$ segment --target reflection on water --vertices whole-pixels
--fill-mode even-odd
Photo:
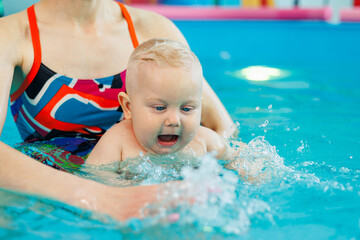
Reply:
[[[237,78],[243,78],[247,80],[254,81],[266,81],[281,78],[287,77],[289,74],[289,72],[276,68],[264,66],[250,66],[236,71],[231,74],[231,75]]]

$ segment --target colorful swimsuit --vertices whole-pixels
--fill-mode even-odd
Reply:
[[[85,137],[91,139],[97,139],[109,128],[115,123],[122,120],[123,114],[118,102],[118,93],[125,90],[125,80],[126,70],[113,76],[96,79],[77,79],[64,76],[56,73],[41,63],[41,47],[35,12],[34,5],[27,9],[28,16],[34,52],[34,60],[32,68],[19,89],[10,96],[11,102],[11,110],[18,129],[22,138],[26,142],[32,142],[40,140],[52,140],[59,137]],[[123,4],[119,3],[123,15],[127,22],[129,31],[133,44],[134,48],[138,46],[138,43],[131,18],[127,10]]]
[[[11,100],[11,111],[22,138],[26,141],[30,141],[34,139],[49,139],[59,136],[74,136],[78,135],[92,137],[99,137],[110,127],[115,123],[120,121],[122,117],[122,111],[119,105],[117,96],[119,92],[125,91],[125,78],[126,70],[113,76],[96,79],[79,79],[71,78],[58,74],[51,70],[41,63],[41,48],[35,13],[34,5],[27,9],[34,51],[34,62],[32,68],[20,88],[10,96]],[[132,21],[124,5],[119,3],[123,15],[127,21],[129,30],[134,47],[138,45]]]

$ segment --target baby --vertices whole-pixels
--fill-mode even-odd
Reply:
[[[119,101],[124,113],[125,119],[112,127],[103,135],[89,156],[86,163],[91,164],[104,164],[139,156],[140,152],[152,154],[170,154],[180,152],[189,153],[200,156],[208,152],[214,152],[217,158],[224,159],[231,159],[231,149],[219,135],[211,129],[200,126],[201,118],[201,106],[202,86],[204,81],[201,64],[195,55],[187,46],[175,41],[164,39],[152,39],[143,43],[136,48],[130,57],[127,70],[126,85],[127,93],[121,92],[118,97]]]

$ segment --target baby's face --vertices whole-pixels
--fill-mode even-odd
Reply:
[[[139,143],[147,152],[157,154],[167,154],[176,152],[182,149],[191,142],[199,129],[201,117],[202,72],[198,69],[188,70],[183,68],[165,67],[159,67],[151,63],[145,63],[136,75],[137,81],[135,93],[130,97],[131,105],[131,115],[134,133]]]

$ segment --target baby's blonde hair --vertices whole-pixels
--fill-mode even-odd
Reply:
[[[190,68],[194,66],[199,67],[202,72],[200,61],[199,61],[195,54],[191,51],[189,47],[179,42],[168,39],[155,38],[144,42],[137,47],[132,54],[129,59],[128,68],[133,64],[139,66],[144,63],[151,62],[161,67],[162,66],[179,67]]]

